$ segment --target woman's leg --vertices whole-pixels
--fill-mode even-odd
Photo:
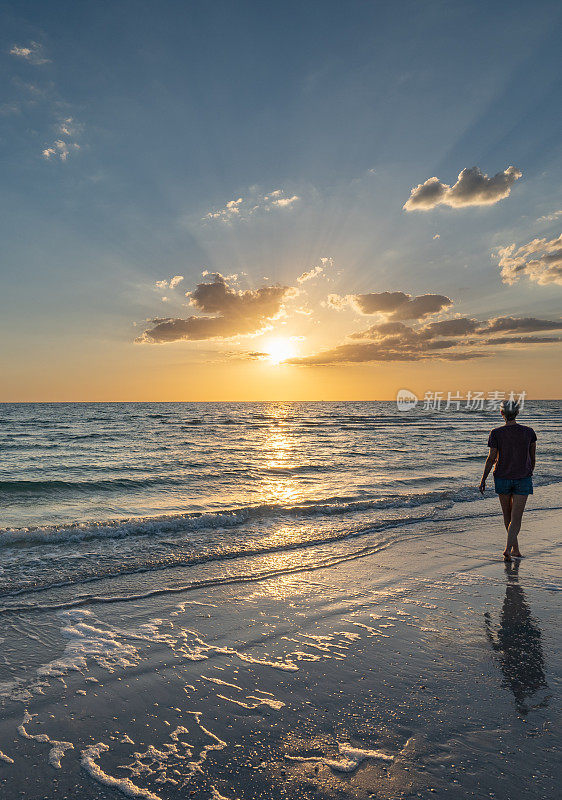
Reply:
[[[505,529],[508,530],[511,519],[512,507],[513,495],[509,494],[498,494],[503,514]]]
[[[515,494],[513,497],[511,519],[508,529],[508,536],[506,548],[507,554],[511,550],[513,555],[520,556],[518,541],[518,535],[520,531],[522,518],[525,507],[527,501],[528,495]]]

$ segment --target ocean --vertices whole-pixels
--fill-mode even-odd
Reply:
[[[196,579],[198,564],[211,561],[231,561],[241,555],[291,552],[291,562],[295,567],[315,556],[318,547],[329,558],[331,545],[340,553],[343,545],[353,548],[364,532],[378,531],[382,541],[403,525],[436,516],[465,513],[481,499],[477,489],[487,451],[487,432],[502,422],[497,413],[466,411],[399,411],[392,402],[280,403],[124,403],[4,404],[0,406],[0,502],[1,506],[0,548],[6,556],[0,576],[0,603],[16,596],[30,604],[44,602],[53,586],[60,601],[62,588],[84,597],[97,591],[93,584],[104,579],[103,592],[122,593],[119,577],[151,572],[151,585],[158,583],[160,571],[177,566]],[[559,481],[561,403],[541,400],[527,405],[521,420],[538,430],[537,486]]]
[[[555,785],[547,743],[529,758],[534,776],[527,793],[516,773],[502,783],[501,748],[525,749],[527,732],[516,720],[528,721],[546,737],[553,707],[549,694],[560,648],[551,600],[559,589],[553,526],[546,522],[534,539],[528,533],[542,516],[559,512],[561,401],[528,401],[520,419],[538,433],[535,491],[524,519],[521,547],[536,554],[504,576],[501,560],[504,533],[491,475],[484,499],[478,492],[490,429],[502,423],[497,411],[399,411],[393,402],[151,403],[0,404],[0,790],[6,798],[115,798],[123,795],[161,800],[189,797],[217,800],[292,797],[463,797],[548,794]],[[501,662],[501,645],[514,620],[512,606],[524,621],[514,650]],[[530,685],[509,665],[524,661],[535,667]],[[492,752],[482,737],[485,729],[493,739]]]

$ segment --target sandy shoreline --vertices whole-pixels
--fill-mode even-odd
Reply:
[[[555,797],[557,788],[555,755],[559,740],[560,641],[557,635],[560,512],[530,509],[520,543],[527,558],[507,569],[498,557],[504,544],[499,517],[424,522],[391,547],[323,569],[302,571],[248,584],[234,584],[112,605],[70,610],[16,622],[33,630],[52,655],[49,666],[20,693],[21,702],[7,701],[0,726],[0,786],[3,798],[118,798],[126,795],[167,800],[182,797],[206,798],[423,797]],[[59,769],[53,759],[63,746]],[[21,729],[25,709],[32,715]]]

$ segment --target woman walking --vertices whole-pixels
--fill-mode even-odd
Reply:
[[[515,422],[520,409],[515,401],[503,401],[500,408],[506,424],[492,430],[488,440],[489,454],[485,464],[482,480],[479,488],[481,493],[485,492],[486,478],[495,463],[494,476],[495,491],[499,497],[507,533],[507,543],[503,555],[505,561],[523,557],[519,549],[518,538],[523,514],[528,495],[533,493],[532,475],[535,467],[536,445],[537,438],[533,429]]]

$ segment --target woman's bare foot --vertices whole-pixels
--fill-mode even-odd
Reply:
[[[520,559],[524,557],[523,556],[519,551],[514,552],[512,549],[511,555],[512,557]]]
[[[511,562],[511,560],[512,560],[510,555],[509,552],[508,553],[507,550],[503,552],[503,558],[505,562]]]

